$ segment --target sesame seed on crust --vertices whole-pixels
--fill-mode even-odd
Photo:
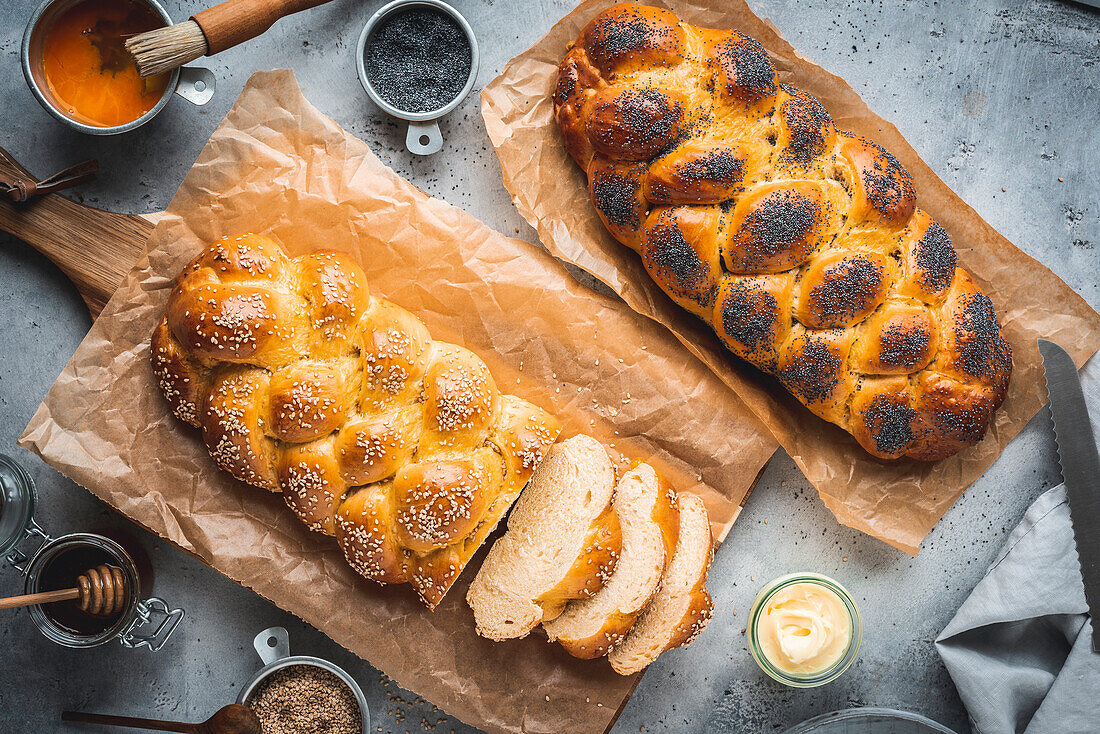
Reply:
[[[150,365],[165,399],[179,419],[199,425],[213,461],[242,482],[284,493],[287,503],[309,529],[335,536],[348,562],[360,575],[380,583],[413,583],[426,604],[437,605],[484,538],[507,509],[557,433],[557,422],[537,407],[499,392],[484,362],[468,351],[432,340],[418,319],[394,304],[369,295],[359,265],[338,253],[320,253],[289,260],[270,239],[250,235],[227,238],[206,250],[182,271],[151,343]],[[425,481],[394,489],[417,456],[462,468],[449,482]],[[505,396],[510,407],[506,418],[500,407]]]

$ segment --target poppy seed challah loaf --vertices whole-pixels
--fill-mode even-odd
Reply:
[[[880,458],[941,459],[978,442],[1005,395],[1011,370],[1011,349],[1001,335],[992,302],[956,264],[956,253],[945,230],[916,205],[911,177],[894,156],[868,140],[836,130],[826,109],[811,94],[780,83],[767,52],[754,40],[735,31],[689,27],[668,10],[625,4],[606,9],[584,29],[561,62],[554,99],[555,117],[568,152],[587,174],[591,200],[612,236],[639,253],[649,274],[674,301],[708,323],[730,351],[774,376],[815,414],[848,430],[867,451]]]
[[[404,309],[369,294],[363,271],[355,262],[340,253],[319,252],[291,259],[272,240],[256,235],[222,238],[195,258],[179,276],[151,342],[152,369],[176,417],[200,429],[215,463],[241,481],[281,493],[309,529],[336,537],[354,570],[380,583],[411,583],[428,606],[436,606],[525,485],[560,429],[556,419],[535,406],[499,391],[486,365],[468,349],[432,340],[424,324]]]

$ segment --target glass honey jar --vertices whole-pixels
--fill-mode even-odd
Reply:
[[[140,545],[116,532],[78,532],[52,539],[33,518],[37,495],[33,481],[21,465],[0,453],[0,557],[25,576],[25,594],[73,587],[78,575],[102,563],[122,569],[127,597],[120,611],[108,617],[96,617],[83,612],[74,600],[28,606],[32,621],[42,634],[55,643],[72,648],[96,647],[117,639],[125,647],[146,647],[155,652],[163,646],[184,616],[183,609],[173,609],[162,599],[150,595],[152,584],[151,566]],[[25,551],[24,547],[35,543],[39,546],[32,552]]]

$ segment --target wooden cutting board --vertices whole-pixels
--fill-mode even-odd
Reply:
[[[43,254],[59,267],[74,284],[84,300],[93,319],[97,317],[123,278],[132,268],[142,253],[160,213],[141,215],[118,214],[101,210],[78,203],[58,193],[51,193],[22,204],[16,204],[0,197],[0,229],[21,239]],[[0,158],[0,177],[33,177],[30,173],[17,164]]]
[[[156,221],[163,216],[163,212],[140,215],[117,214],[81,204],[57,193],[51,193],[23,204],[15,204],[0,196],[0,230],[7,232],[28,243],[58,266],[74,284],[84,300],[93,320],[98,316],[121,282],[143,253]],[[0,158],[0,175],[32,176],[26,170]],[[614,726],[641,679],[640,675],[631,690],[620,703],[607,731]],[[742,507],[763,474],[765,463],[742,501]]]

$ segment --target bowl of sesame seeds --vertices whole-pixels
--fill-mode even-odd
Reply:
[[[241,690],[236,702],[250,707],[259,718],[263,734],[367,734],[370,724],[367,703],[360,687],[348,673],[331,662],[311,656],[291,656],[288,631],[281,627],[272,627],[258,634],[254,640],[254,646],[264,665]]]

